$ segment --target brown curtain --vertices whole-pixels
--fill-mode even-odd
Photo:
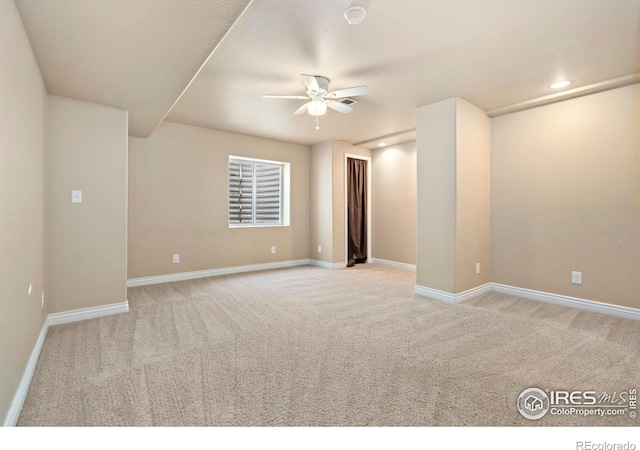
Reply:
[[[347,267],[351,267],[358,263],[365,263],[367,259],[367,181],[366,177],[367,169],[367,161],[363,160],[347,158],[347,191],[348,235],[348,260]]]

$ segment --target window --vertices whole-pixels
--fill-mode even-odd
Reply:
[[[288,194],[289,164],[277,162],[234,157],[230,157],[228,169],[229,185],[229,223],[230,227],[251,226],[269,226],[288,225]]]

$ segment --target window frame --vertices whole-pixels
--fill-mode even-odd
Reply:
[[[289,208],[290,202],[290,163],[279,161],[229,155],[227,165],[227,222],[229,228],[258,228],[281,227],[286,227],[290,226]],[[257,197],[256,165],[278,166],[280,170],[280,194],[279,199],[280,203],[279,218],[279,223],[256,223],[256,195]],[[230,176],[229,172],[230,164],[235,161],[241,163],[252,163],[252,179],[251,222],[239,223],[231,223],[230,218],[231,199],[230,192]]]

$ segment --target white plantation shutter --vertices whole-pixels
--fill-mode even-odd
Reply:
[[[282,174],[282,165],[256,163],[255,166],[255,223],[260,224],[277,224],[281,223]]]
[[[234,224],[253,223],[253,210],[252,206],[253,200],[253,163],[239,160],[229,160],[229,223]]]
[[[229,158],[229,225],[275,225],[282,224],[283,174],[283,165],[281,164]]]

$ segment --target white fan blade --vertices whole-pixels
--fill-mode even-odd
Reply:
[[[340,98],[356,96],[368,94],[369,90],[367,86],[355,86],[357,87],[352,87],[338,90],[327,93],[327,97],[336,98]]]
[[[306,103],[299,108],[292,114],[296,115],[300,115],[307,111],[307,103]]]
[[[307,96],[293,95],[282,95],[270,94],[266,94],[262,96],[264,97],[262,98],[268,98],[289,99],[297,99],[299,100],[307,99],[311,98]]]
[[[345,114],[350,112],[354,109],[349,106],[336,101],[330,100],[326,100],[326,102],[327,106],[335,110]]]
[[[318,92],[320,90],[319,85],[315,76],[311,75],[301,74],[301,78],[303,82],[307,88],[309,90]]]

